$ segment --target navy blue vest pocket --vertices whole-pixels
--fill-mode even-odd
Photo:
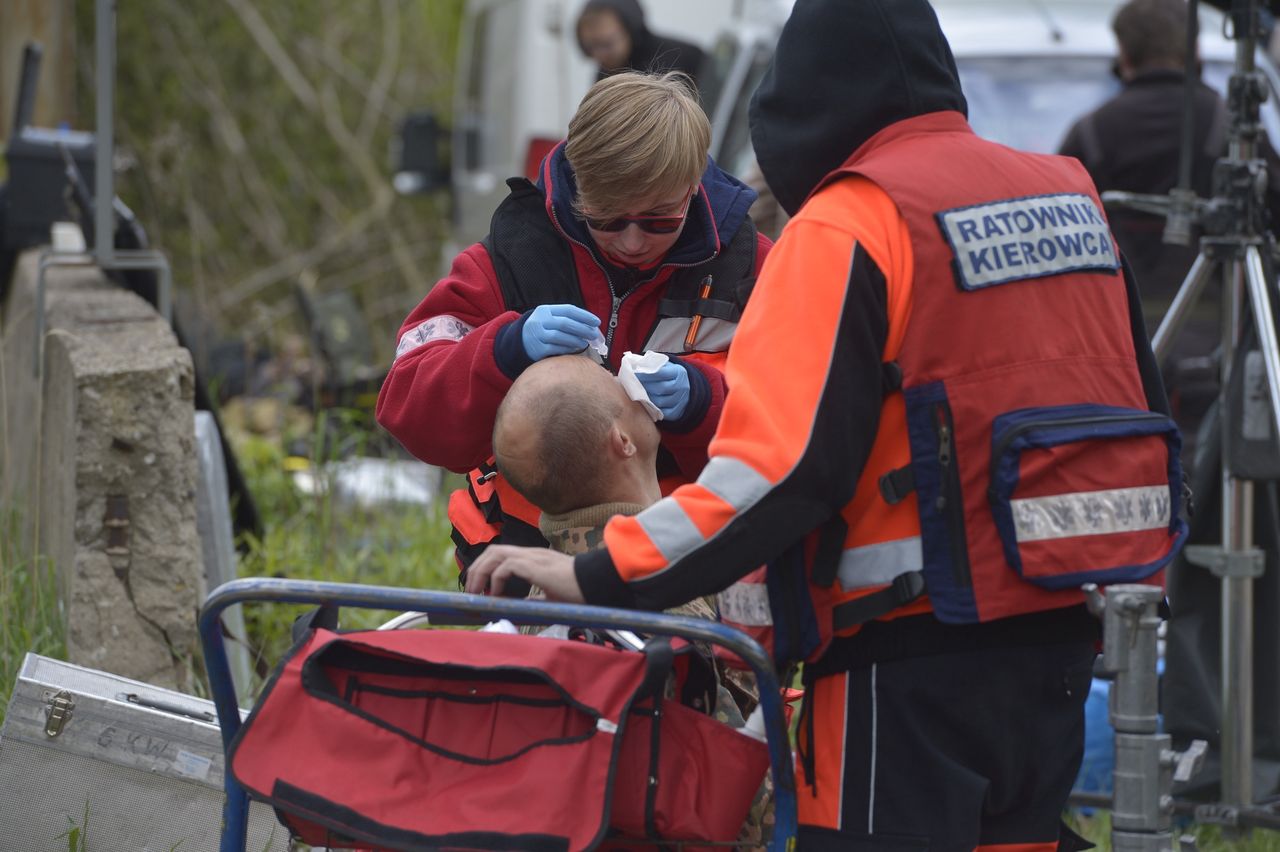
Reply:
[[[1161,570],[1177,551],[1188,530],[1181,514],[1180,438],[1176,426],[1165,414],[1093,403],[1020,409],[997,416],[992,425],[992,446],[988,500],[1008,566],[1028,582],[1049,590],[1077,587],[1085,582],[1110,583],[1139,581]]]
[[[961,451],[956,422],[944,382],[935,382],[904,390],[914,486],[917,493],[921,528],[922,566],[927,589],[935,611],[942,620],[964,622],[976,620],[978,608],[973,581],[966,518],[965,495],[960,471]]]

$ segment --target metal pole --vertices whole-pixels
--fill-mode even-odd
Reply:
[[[1251,773],[1252,741],[1252,580],[1227,573],[1222,578],[1221,706],[1221,799],[1227,806],[1244,807],[1252,804]],[[1230,555],[1252,549],[1253,515],[1253,486],[1250,481],[1234,478],[1226,461],[1230,458],[1231,428],[1228,406],[1220,406],[1223,467],[1222,472],[1223,499],[1221,508],[1223,548],[1230,566]],[[1228,387],[1230,373],[1240,341],[1240,320],[1243,312],[1245,265],[1239,257],[1233,257],[1225,262],[1225,289],[1223,303],[1222,387]]]
[[[1222,579],[1222,665],[1221,800],[1228,805],[1246,807],[1252,804],[1253,689],[1252,641],[1253,579],[1228,570]],[[1280,427],[1280,412],[1276,395],[1279,376],[1269,375],[1276,370],[1275,334],[1269,307],[1259,313],[1259,301],[1266,302],[1260,260],[1255,246],[1248,246],[1244,257],[1237,256],[1228,261],[1226,279],[1229,289],[1225,295],[1222,376],[1225,389],[1238,345],[1247,286],[1266,361],[1273,411],[1277,411],[1274,427]],[[1223,422],[1223,545],[1228,556],[1249,551],[1253,545],[1253,483],[1232,477],[1227,463],[1230,425],[1228,417]],[[1249,126],[1231,135],[1228,155],[1238,161],[1249,161],[1256,156],[1255,131]],[[1236,39],[1236,73],[1247,74],[1255,70],[1255,40],[1247,37]],[[1237,16],[1235,26],[1245,26],[1251,35],[1254,25],[1254,3],[1249,2],[1243,21]]]
[[[95,0],[96,88],[96,108],[95,201],[94,218],[95,240],[94,253],[100,265],[106,268],[112,259],[114,250],[114,221],[113,200],[115,196],[112,166],[114,125],[113,114],[115,60],[115,0]]]

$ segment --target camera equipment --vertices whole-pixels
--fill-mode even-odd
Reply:
[[[93,178],[93,134],[63,129],[57,130],[32,126],[42,50],[36,43],[25,45],[12,136],[4,153],[8,164],[9,184],[2,217],[5,225],[0,241],[6,249],[19,250],[47,243],[53,221],[67,217],[62,192],[64,184],[64,153],[74,159],[80,170]]]
[[[1185,559],[1210,571],[1221,583],[1221,782],[1218,805],[1197,808],[1198,818],[1231,826],[1276,825],[1275,812],[1255,805],[1253,786],[1254,686],[1254,581],[1264,573],[1264,554],[1254,543],[1255,483],[1280,477],[1280,447],[1276,438],[1280,415],[1280,358],[1272,299],[1276,245],[1265,224],[1266,165],[1260,155],[1260,106],[1266,97],[1269,84],[1254,62],[1261,21],[1259,0],[1232,0],[1227,6],[1229,35],[1236,43],[1235,67],[1228,86],[1228,152],[1213,168],[1213,198],[1197,199],[1190,187],[1191,97],[1196,82],[1194,74],[1197,0],[1189,0],[1187,96],[1179,186],[1166,197],[1106,192],[1103,201],[1167,216],[1165,242],[1189,244],[1193,224],[1203,228],[1199,253],[1151,341],[1158,360],[1164,364],[1175,338],[1211,281],[1221,283],[1221,386],[1217,413],[1221,444],[1221,545],[1187,547]],[[1117,734],[1117,767],[1122,744]]]
[[[1163,596],[1160,587],[1148,585],[1117,585],[1109,587],[1105,599],[1093,583],[1085,586],[1090,609],[1104,620],[1104,648],[1097,668],[1114,682],[1109,694],[1109,717],[1115,732],[1116,755],[1113,798],[1108,804],[1112,811],[1112,848],[1121,852],[1165,852],[1172,849],[1172,811],[1169,794],[1173,781],[1188,781],[1203,762],[1208,743],[1195,739],[1184,752],[1173,751],[1170,734],[1158,732],[1157,630],[1161,622],[1156,610]]]

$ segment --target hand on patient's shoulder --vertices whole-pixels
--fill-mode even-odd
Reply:
[[[543,589],[549,599],[575,603],[584,601],[574,573],[573,557],[545,548],[490,545],[467,570],[466,589],[467,593],[499,595],[508,578],[514,576],[525,580]]]

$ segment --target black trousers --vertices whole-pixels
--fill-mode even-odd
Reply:
[[[1010,852],[1090,848],[1061,824],[1061,816],[1081,762],[1083,751],[1083,707],[1090,686],[1095,643],[1076,641],[1070,643],[948,652],[881,662],[815,678],[807,692],[797,763],[801,850],[942,850],[1006,849]]]

